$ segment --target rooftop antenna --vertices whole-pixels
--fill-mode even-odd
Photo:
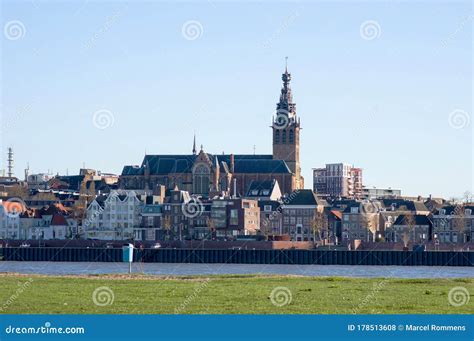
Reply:
[[[288,58],[288,56],[286,56],[285,59],[285,72],[287,72]]]
[[[7,162],[7,176],[9,177],[13,177],[14,173],[13,172],[14,166],[14,162],[13,155],[14,157],[13,151],[11,147],[9,147],[7,157],[8,155]]]

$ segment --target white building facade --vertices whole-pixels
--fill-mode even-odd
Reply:
[[[87,208],[87,218],[83,221],[82,228],[86,238],[105,240],[121,240],[132,239],[134,236],[134,228],[140,226],[140,215],[143,204],[139,199],[134,191],[112,191],[109,195],[97,197]]]

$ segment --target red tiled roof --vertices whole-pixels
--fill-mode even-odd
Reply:
[[[342,213],[339,211],[335,210],[331,210],[331,213],[338,218],[342,220]]]
[[[64,216],[58,214],[54,214],[50,225],[53,226],[62,226],[67,225],[67,222]]]

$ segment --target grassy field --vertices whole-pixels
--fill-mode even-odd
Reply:
[[[433,280],[385,279],[368,279],[321,277],[257,276],[219,276],[197,277],[113,276],[56,277],[46,276],[29,276],[3,273],[0,277],[0,313],[5,314],[128,314],[219,314],[223,313],[236,314],[375,314],[406,313],[465,314],[474,312],[474,299],[458,307],[449,304],[448,294],[453,287],[462,287],[470,293],[474,293],[474,279],[437,279]]]

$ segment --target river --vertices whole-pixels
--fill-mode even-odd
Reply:
[[[340,265],[282,265],[274,264],[270,265],[258,264],[201,264],[179,263],[133,263],[132,269],[133,273],[143,273],[149,275],[213,275],[246,274],[287,275],[318,276],[367,277],[412,278],[474,278],[474,267],[446,267],[424,266],[370,266],[356,265],[352,266]],[[0,265],[0,272],[13,272],[25,274],[64,275],[116,274],[127,273],[129,265],[125,263],[87,262],[25,262],[3,261]]]

